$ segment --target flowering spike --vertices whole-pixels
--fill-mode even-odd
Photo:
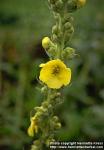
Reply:
[[[68,85],[71,81],[71,69],[67,66],[65,62],[66,62],[70,59],[72,59],[75,55],[75,51],[73,48],[69,47],[68,46],[69,41],[71,38],[74,32],[74,28],[72,24],[73,18],[71,15],[71,13],[82,7],[85,4],[86,0],[48,0],[50,7],[53,12],[56,23],[55,24],[52,28],[52,34],[51,38],[48,37],[44,37],[42,41],[42,46],[45,50],[49,57],[49,61],[44,64],[40,64],[41,70],[40,68],[40,73],[39,78],[43,83],[43,87],[41,87],[41,93],[44,94],[44,100],[41,105],[42,106],[36,107],[34,108],[35,112],[34,116],[30,118],[31,123],[28,129],[28,134],[33,137],[35,133],[39,133],[39,139],[33,142],[33,146],[32,144],[31,150],[42,150],[44,146],[49,146],[49,142],[54,141],[54,134],[60,127],[61,129],[61,124],[58,117],[54,115],[54,111],[55,107],[63,102],[63,100],[60,88]]]

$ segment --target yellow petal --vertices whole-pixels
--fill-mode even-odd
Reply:
[[[34,136],[34,132],[37,133],[38,131],[38,127],[35,117],[36,116],[30,118],[31,122],[31,123],[27,131],[29,136],[33,137]]]
[[[44,67],[46,65],[43,63],[38,66],[40,67]]]
[[[49,78],[50,78],[51,74],[51,68],[45,65],[41,70],[40,73],[39,79],[45,83],[45,81],[46,83]]]
[[[32,127],[30,126],[32,125],[30,125],[27,131],[29,136],[33,137],[34,135],[34,131]]]
[[[56,77],[52,77],[54,78],[49,78],[51,79],[46,82],[48,83],[46,83],[49,88],[58,89],[62,87],[63,85],[63,83]]]
[[[65,86],[69,84],[71,80],[71,69],[69,68],[68,67],[64,73],[63,83]]]
[[[36,124],[34,127],[35,133],[38,133],[38,126]]]

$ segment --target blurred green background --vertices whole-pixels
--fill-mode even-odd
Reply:
[[[41,39],[45,36],[49,36],[51,32],[52,25],[54,24],[54,20],[52,14],[49,9],[48,5],[47,0],[0,0],[0,150],[29,150],[32,139],[27,134],[27,129],[30,123],[29,117],[31,109],[35,106],[41,105],[42,100],[42,96],[37,89],[38,83],[39,68],[39,64],[48,60],[48,58],[41,46]],[[63,93],[65,100],[63,104],[59,106],[56,110],[56,114],[60,116],[60,119],[62,123],[62,129],[58,132],[56,134],[58,140],[69,141],[104,141],[104,13],[104,0],[87,0],[86,6],[73,14],[74,18],[74,22],[75,32],[71,42],[69,46],[76,48],[76,52],[79,56],[69,61],[69,65],[72,69],[72,83],[64,89]]]

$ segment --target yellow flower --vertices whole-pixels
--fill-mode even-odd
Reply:
[[[49,46],[51,42],[52,41],[48,38],[50,37],[44,37],[42,41],[42,45],[44,49],[50,48],[49,47]]]
[[[78,8],[83,7],[85,5],[86,1],[87,0],[78,0],[77,5]]]
[[[48,87],[54,89],[58,89],[62,87],[64,84],[65,86],[69,84],[71,79],[71,69],[66,67],[66,66],[61,60],[57,59],[56,60],[52,60],[48,62],[45,64],[40,64],[40,68],[41,67],[43,68],[41,69],[39,79],[45,83],[45,85],[46,83]]]
[[[30,122],[31,120],[31,123],[29,127],[27,133],[28,131],[28,135],[33,137],[34,135],[34,130],[36,134],[38,131],[37,121],[36,121],[35,117],[31,117]]]

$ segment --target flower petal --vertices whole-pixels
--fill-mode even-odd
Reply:
[[[47,84],[49,88],[57,89],[61,88],[63,84],[62,83],[58,78],[54,77],[52,78],[51,78],[47,81],[46,85]]]
[[[38,66],[40,67],[44,67],[46,65],[43,63]]]

